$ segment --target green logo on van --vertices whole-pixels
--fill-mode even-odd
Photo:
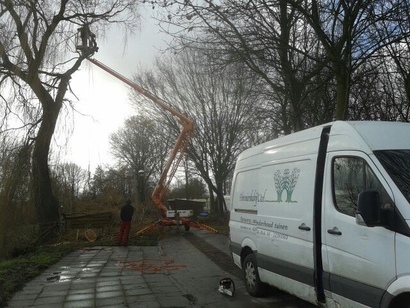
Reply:
[[[282,170],[277,170],[274,174],[274,181],[277,194],[277,199],[273,202],[288,202],[286,203],[298,202],[292,200],[292,195],[298,180],[300,169],[295,168],[291,171],[288,169],[284,169],[282,174]],[[283,200],[282,197],[284,191],[286,191],[286,200]]]

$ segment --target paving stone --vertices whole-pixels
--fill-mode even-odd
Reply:
[[[150,294],[153,294],[153,291],[149,288],[135,288],[131,289],[126,289],[125,291],[125,295],[128,296],[138,296]]]
[[[157,298],[157,299],[161,306],[162,307],[188,307],[191,305],[190,304],[189,300],[181,295],[179,296],[166,296],[168,295]]]
[[[37,298],[34,302],[35,305],[40,305],[49,306],[49,304],[60,304],[64,302],[64,300],[65,296],[50,296],[46,297],[41,297]]]
[[[121,291],[109,291],[107,292],[97,292],[96,294],[96,298],[98,299],[102,299],[115,297],[119,297],[123,296],[123,292]]]
[[[124,297],[122,296],[113,296],[115,297],[97,298],[96,301],[96,306],[99,307],[104,307],[108,306],[113,307],[117,307],[126,306],[126,301]]]
[[[90,299],[90,300],[69,301],[65,301],[63,305],[63,308],[86,308],[95,307],[95,301]]]
[[[92,300],[94,299],[95,295],[94,293],[82,293],[78,294],[70,293],[70,294],[66,296],[65,301],[70,301],[68,302],[75,301]]]
[[[97,247],[75,251],[66,256],[35,279],[25,285],[22,291],[18,292],[9,303],[9,308],[33,307],[61,308],[106,307],[156,308],[173,307],[236,308],[243,307],[305,307],[301,305],[297,306],[293,305],[291,301],[286,303],[282,300],[266,298],[262,300],[251,298],[247,293],[241,280],[235,277],[236,293],[233,297],[222,295],[217,290],[221,278],[232,276],[221,269],[184,237],[185,233],[181,232],[162,240],[158,246],[126,247]],[[228,254],[227,239],[214,234],[209,234],[205,231],[195,230],[195,234],[211,244],[215,243]],[[141,262],[150,267],[141,269]]]
[[[22,297],[18,297],[20,298],[14,298],[9,302],[8,306],[9,308],[13,308],[30,307],[34,302],[34,300],[32,299],[26,299]]]

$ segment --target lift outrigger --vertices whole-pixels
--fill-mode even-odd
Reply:
[[[79,28],[76,42],[76,48],[79,53],[89,61],[134,89],[136,91],[152,101],[157,105],[169,112],[177,118],[182,128],[159,180],[151,196],[152,201],[160,210],[160,217],[147,226],[137,232],[136,236],[140,235],[154,229],[169,226],[178,226],[183,225],[187,232],[192,227],[216,233],[219,231],[206,225],[192,219],[193,214],[193,210],[169,210],[165,205],[165,198],[172,180],[183,157],[192,137],[194,130],[194,125],[193,121],[180,112],[171,107],[164,101],[122,75],[92,57],[94,53],[98,51],[95,36],[90,30],[87,24]]]

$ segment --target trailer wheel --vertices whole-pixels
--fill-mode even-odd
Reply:
[[[255,297],[259,297],[264,295],[266,291],[266,285],[260,281],[255,255],[251,253],[245,257],[243,264],[243,269],[246,287],[247,290],[250,295]]]

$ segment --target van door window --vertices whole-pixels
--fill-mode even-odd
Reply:
[[[382,204],[391,203],[390,198],[380,182],[365,160],[359,157],[338,157],[333,160],[333,193],[335,205],[338,210],[343,213],[351,216],[355,216],[357,205],[357,201],[359,193],[364,190],[377,190],[380,194]]]

